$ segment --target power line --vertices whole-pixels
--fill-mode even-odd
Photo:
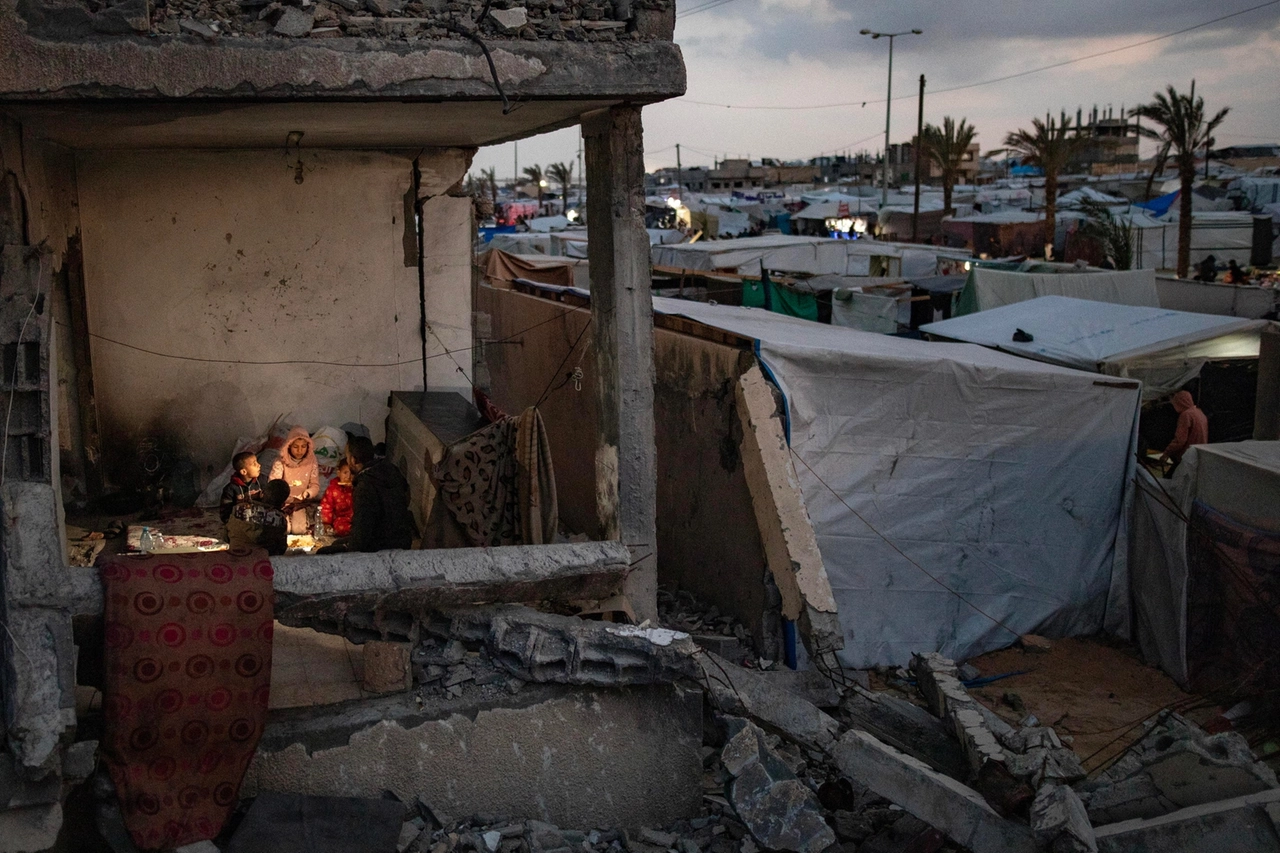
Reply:
[[[259,366],[294,365],[313,365],[352,368],[389,368],[421,363],[419,358],[403,361],[384,363],[343,363],[314,360],[287,360],[261,361],[222,359],[188,356],[151,350],[94,333],[89,333],[89,337],[156,357],[202,363]],[[449,357],[457,364],[456,359],[452,359],[453,354],[471,351],[481,346],[514,342],[515,338],[525,333],[554,321],[579,309],[572,307],[557,315],[514,333],[508,337],[494,340],[481,341],[477,346],[456,348],[451,350],[446,348],[441,352],[428,355],[426,359]],[[70,328],[64,324],[58,323],[66,328]]]
[[[1280,0],[1269,0],[1262,3],[1169,33],[1122,46],[977,82],[932,90],[931,96],[970,89],[1002,82],[1129,50],[1168,39],[1264,8],[1280,4]],[[738,105],[694,100],[682,97],[673,100],[696,105],[745,110],[798,111],[852,107],[886,103],[887,99],[875,99],[815,105]],[[894,101],[915,99],[915,94],[905,94],[893,99]],[[712,0],[712,2],[729,2],[729,0]]]
[[[716,8],[735,1],[733,0],[707,0],[709,1],[695,6],[682,12],[678,11],[676,17],[679,18],[686,17]]]

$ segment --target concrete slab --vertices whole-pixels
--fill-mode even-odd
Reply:
[[[847,732],[840,740],[835,752],[837,764],[844,774],[945,833],[956,842],[972,850],[987,853],[1033,853],[1040,848],[1029,826],[1004,819],[993,810],[977,792],[955,780],[933,771],[925,764],[882,743],[869,734],[855,730]]]
[[[410,699],[367,701],[327,709],[273,714],[244,782],[244,796],[270,790],[328,796],[377,797],[389,789],[406,803],[418,798],[447,814],[492,813],[543,820],[562,826],[637,828],[663,825],[695,815],[701,802],[702,693],[668,686],[599,690],[530,684],[517,694],[479,708],[463,701],[443,702],[421,709]]]
[[[1099,853],[1273,853],[1280,850],[1280,789],[1187,808],[1154,818],[1129,820],[1097,828],[1096,835]]]

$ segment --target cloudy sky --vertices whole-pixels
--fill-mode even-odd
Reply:
[[[1217,134],[1219,144],[1280,143],[1280,0],[1220,0],[949,0],[680,0],[676,32],[688,69],[687,95],[644,110],[646,167],[675,166],[675,143],[682,144],[682,165],[711,165],[713,157],[804,159],[827,153],[879,149],[883,143],[888,43],[858,35],[860,29],[894,32],[919,28],[925,33],[895,39],[891,138],[898,143],[914,134],[919,74],[926,74],[925,121],[939,123],[943,116],[965,117],[977,127],[983,150],[999,147],[1004,134],[1049,111],[1133,106],[1170,82],[1184,90],[1194,78],[1211,111],[1229,105],[1233,110]],[[576,127],[520,142],[520,165],[577,160],[578,134]],[[495,166],[500,177],[512,174],[513,149],[507,144],[479,151],[474,169]],[[998,82],[973,84],[1108,51],[1105,55]],[[1214,24],[1206,21],[1244,11]],[[749,109],[783,106],[807,109]]]

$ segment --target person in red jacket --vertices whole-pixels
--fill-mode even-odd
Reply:
[[[321,518],[326,527],[330,529],[336,537],[344,537],[350,534],[353,515],[353,472],[345,459],[337,464],[334,478],[327,487],[320,506]]]
[[[1191,445],[1208,443],[1208,426],[1206,414],[1195,405],[1194,400],[1189,392],[1182,390],[1173,395],[1172,404],[1178,416],[1175,434],[1172,440],[1166,448],[1160,462],[1172,461],[1175,468]]]

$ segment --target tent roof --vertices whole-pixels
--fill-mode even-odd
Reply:
[[[1199,446],[1197,449],[1199,453],[1210,453],[1239,462],[1248,466],[1280,475],[1280,441],[1243,441]]]
[[[967,281],[967,274],[957,274],[955,275],[948,275],[918,278],[914,278],[907,280],[911,285],[932,293],[953,293],[962,289]]]
[[[1029,361],[969,343],[935,343],[816,323],[756,308],[708,304],[664,297],[653,297],[654,310],[658,313],[681,316],[727,331],[767,343],[809,350],[823,350],[853,356],[864,356],[910,363],[954,362],[975,366],[1000,368],[1021,373],[1057,373],[1078,375],[1077,371],[1043,363]]]
[[[1262,328],[1264,322],[1232,317],[1199,314],[1142,306],[1121,305],[1057,296],[1045,296],[922,326],[924,332],[954,340],[980,344],[1035,359],[1096,371],[1103,364],[1174,349],[1180,346]],[[1011,339],[1018,328],[1031,334],[1035,340],[1023,343]]]

